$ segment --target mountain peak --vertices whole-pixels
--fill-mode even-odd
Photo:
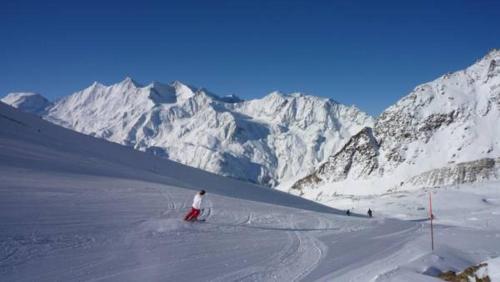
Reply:
[[[37,93],[31,92],[13,92],[4,97],[0,101],[5,103],[13,107],[29,113],[39,114],[45,110],[49,105],[51,105],[50,101],[41,95]]]
[[[477,68],[483,66],[489,66],[489,63],[490,65],[492,61],[496,61],[500,66],[499,60],[500,62],[500,49],[491,49],[482,57],[476,60],[476,62],[468,69],[473,68]]]
[[[197,91],[198,90],[193,87],[189,86],[177,80],[175,80],[170,84],[175,90],[176,95],[178,99],[182,100],[186,100],[195,95]]]
[[[500,49],[498,49],[494,48],[490,50],[485,57],[496,57],[500,56]]]
[[[287,95],[282,92],[278,90],[275,90],[271,92],[266,96],[277,97],[282,97]]]
[[[276,91],[267,96],[268,100],[258,99],[244,103],[236,96],[220,96],[205,89],[191,86],[180,81],[164,84],[155,81],[139,88],[133,78],[127,77],[122,81],[108,86],[96,83],[92,86],[56,102],[43,113],[44,118],[77,131],[157,154],[185,164],[228,176],[234,177],[272,186],[284,179],[294,176],[301,172],[302,165],[314,166],[323,161],[323,157],[331,154],[363,126],[370,126],[371,122],[354,114],[339,115],[334,108],[317,105],[317,101],[324,102],[324,98],[315,99],[314,96],[294,97]],[[294,152],[294,156],[289,156],[289,151]],[[328,131],[320,130],[323,128],[333,129]]]
[[[142,85],[138,83],[133,79],[131,77],[127,76],[124,80],[118,83],[118,85],[121,85],[129,87],[133,87],[137,88],[142,87]]]
[[[8,94],[2,99],[7,99],[7,98],[11,99],[15,98],[28,97],[40,96],[43,97],[41,94],[34,92],[12,92]]]
[[[193,87],[182,82],[178,80],[175,80],[169,84],[176,89],[181,88],[187,88],[194,92],[196,91],[196,87]]]
[[[280,101],[283,102],[286,100],[286,94],[283,93],[279,91],[273,91],[271,92],[262,98],[256,100],[262,100],[272,102]]]

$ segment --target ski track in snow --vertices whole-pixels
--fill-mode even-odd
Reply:
[[[100,179],[102,187],[107,187],[104,193],[97,187],[95,193],[82,192],[78,202],[70,198],[72,189],[79,190],[81,184],[73,183],[67,188],[54,178],[54,182],[44,189],[70,195],[61,199],[56,210],[50,210],[47,218],[26,221],[25,216],[13,225],[18,227],[33,224],[31,237],[14,237],[1,241],[10,249],[0,262],[0,273],[9,280],[29,281],[34,273],[43,281],[73,279],[91,281],[136,281],[140,279],[178,281],[190,280],[201,281],[295,281],[317,279],[324,279],[324,274],[336,270],[328,265],[332,254],[336,256],[335,246],[353,244],[349,239],[349,233],[363,234],[377,228],[379,221],[310,212],[209,194],[204,202],[205,208],[203,215],[207,222],[187,223],[181,219],[189,207],[194,191],[167,186],[138,182],[129,183],[113,179]],[[26,195],[36,190],[22,183],[16,175],[10,174],[6,187],[18,186],[14,189],[4,188],[2,199],[8,203],[22,194]],[[86,207],[91,214],[110,212],[109,218],[82,218],[81,212],[71,215],[71,207]],[[389,235],[373,236],[373,240],[386,240],[395,236],[402,236],[409,229],[401,229]],[[116,214],[123,214],[123,222],[112,228]],[[133,214],[146,203],[149,211],[138,216]],[[85,235],[79,225],[85,225],[84,230],[93,229]],[[339,244],[338,236],[343,236],[346,242]],[[61,264],[65,267],[63,272],[56,266]],[[43,219],[53,222],[44,226]],[[192,265],[196,265],[197,271],[190,271]],[[117,206],[111,203],[122,200]],[[65,235],[57,235],[58,231]],[[137,192],[142,198],[136,197]]]
[[[427,246],[422,237],[427,237],[427,223],[423,221],[403,221],[381,218],[349,217],[290,208],[222,196],[209,193],[205,199],[203,216],[207,222],[188,223],[181,220],[189,208],[195,191],[162,184],[89,176],[64,175],[47,177],[44,173],[33,173],[29,179],[24,179],[13,170],[4,168],[10,172],[2,177],[0,204],[1,213],[0,275],[3,281],[30,281],[36,276],[39,281],[69,280],[88,281],[344,281],[379,281],[426,280],[432,277],[419,274],[411,267],[400,264],[424,259],[428,253],[410,244],[414,242]],[[454,234],[453,227],[437,224],[436,234]],[[16,214],[6,212],[15,204],[20,213]],[[46,183],[34,188],[33,183]],[[484,257],[483,253],[477,252],[477,257]],[[88,190],[89,182],[95,186]],[[423,273],[427,268],[420,268]]]
[[[206,197],[203,216],[207,222],[185,223],[182,218],[189,208],[194,191],[156,184],[103,178],[95,180],[93,176],[81,177],[81,182],[68,182],[55,178],[47,186],[35,188],[19,179],[19,175],[10,174],[2,179],[6,184],[2,190],[2,203],[4,218],[9,205],[21,197],[26,197],[24,204],[31,207],[30,217],[11,215],[12,221],[2,220],[2,224],[11,228],[2,228],[2,250],[0,264],[0,274],[9,281],[29,281],[35,273],[40,281],[63,280],[108,281],[167,280],[172,281],[299,281],[305,279],[319,267],[329,251],[332,241],[329,237],[376,228],[377,222],[359,218],[317,213],[210,194]],[[93,193],[82,188],[89,182],[100,183]],[[39,199],[30,199],[30,193],[39,193]],[[37,177],[41,180],[46,176],[34,174],[30,181]],[[51,202],[47,208],[43,203],[54,200],[56,196],[58,202]],[[190,271],[192,265],[196,265],[197,271]],[[75,199],[74,191],[79,191]]]

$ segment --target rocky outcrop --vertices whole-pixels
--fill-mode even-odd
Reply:
[[[431,186],[467,182],[472,182],[498,177],[491,166],[500,155],[500,127],[497,123],[500,119],[500,72],[499,67],[500,51],[494,50],[465,70],[445,75],[434,81],[416,87],[414,91],[383,112],[377,119],[371,135],[378,145],[366,147],[356,147],[351,144],[357,144],[359,136],[353,136],[346,146],[336,153],[312,173],[293,184],[290,189],[303,191],[346,180],[353,181],[359,180],[384,179],[380,185],[387,185],[386,189],[406,183],[415,186]]]
[[[313,188],[324,183],[339,181],[349,178],[356,179],[363,176],[372,174],[378,168],[378,164],[376,156],[378,155],[379,145],[374,136],[371,128],[365,127],[358,133],[351,138],[342,148],[339,152],[329,158],[327,162],[323,163],[316,172],[300,180],[293,185],[292,189],[301,191],[304,187]]]
[[[469,162],[465,162],[436,169],[425,172],[410,178],[405,182],[400,184],[400,186],[425,187],[431,187],[479,182],[498,179],[500,178],[500,158],[493,159],[491,158],[485,158]],[[398,187],[399,190],[402,187]]]
[[[484,282],[490,282],[492,281],[488,275],[488,263],[481,263],[479,264],[468,267],[461,272],[457,273],[454,271],[448,271],[439,273],[437,277],[445,281],[456,282],[465,282],[469,281]]]

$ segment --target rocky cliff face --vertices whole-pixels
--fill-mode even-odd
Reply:
[[[154,83],[144,86],[128,78],[121,82],[108,86],[96,83],[81,91],[57,101],[40,113],[47,120],[77,131],[125,145],[195,167],[219,174],[271,186],[308,172],[336,151],[354,134],[366,126],[373,126],[373,119],[356,108],[343,105],[332,100],[297,93],[285,94],[274,92],[260,99],[244,101],[234,96],[220,97],[206,90],[193,87],[177,82],[170,84]]]
[[[332,193],[343,183],[354,183],[368,192],[375,185],[383,185],[387,190],[407,181],[420,185],[441,185],[453,179],[459,179],[464,167],[470,167],[476,160],[500,157],[500,51],[494,50],[465,70],[445,75],[434,81],[416,87],[414,91],[383,112],[377,119],[372,131],[373,146],[354,148],[350,146],[345,147],[331,157],[314,172],[294,184],[290,189],[301,191],[319,189],[323,193]],[[469,169],[466,179],[481,179],[484,170]],[[359,135],[354,135],[347,144],[358,144]],[[355,150],[356,159],[350,158]],[[464,165],[452,166],[459,163]]]
[[[328,158],[327,162],[323,163],[316,171],[295,183],[291,188],[300,191],[305,187],[313,189],[327,183],[341,181],[347,178],[357,179],[371,174],[377,170],[378,166],[378,162],[377,157],[379,149],[379,142],[374,138],[372,129],[368,127],[364,127],[360,132],[355,135],[335,154]]]
[[[412,177],[408,179],[408,180],[393,188],[393,190],[397,190],[406,189],[414,187],[431,187],[479,182],[498,179],[500,178],[500,158],[492,159],[494,158],[486,158],[478,160],[456,164],[428,171]]]

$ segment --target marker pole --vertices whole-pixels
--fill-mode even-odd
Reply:
[[[433,252],[434,250],[434,242],[433,225],[433,218],[434,218],[432,210],[432,201],[431,192],[429,192],[429,206],[430,214],[431,232],[431,247]]]

